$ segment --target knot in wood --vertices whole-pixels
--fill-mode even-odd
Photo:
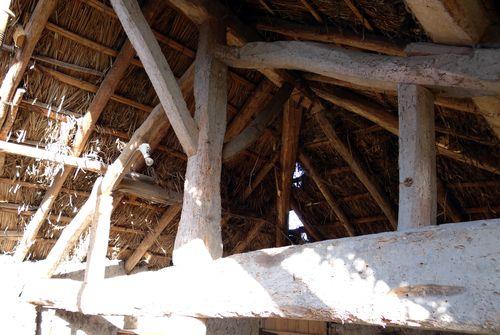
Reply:
[[[408,187],[412,186],[413,182],[413,179],[409,177],[407,177],[403,182],[404,186]]]

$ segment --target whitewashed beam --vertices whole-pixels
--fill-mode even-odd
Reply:
[[[434,118],[434,106],[432,93],[427,89],[417,85],[407,84],[398,84],[399,131],[399,199],[398,230],[406,230],[436,224],[437,206],[436,161]]]
[[[180,314],[197,317],[273,317],[402,326],[492,334],[500,332],[498,288],[498,273],[500,246],[500,219],[425,227],[415,231],[383,233],[259,251],[231,256],[197,267],[171,267],[155,272],[148,272],[108,279],[86,293],[89,299],[82,303],[79,299],[83,282],[61,279],[40,280],[26,285],[22,297],[32,303],[73,311],[80,310],[85,314],[156,315]]]
[[[238,68],[257,69],[286,69],[308,71],[373,89],[395,90],[398,83],[402,82],[421,85],[430,88],[439,93],[462,96],[491,96],[500,95],[500,83],[497,79],[500,74],[500,49],[475,49],[469,55],[455,54],[444,54],[414,57],[402,57],[379,55],[356,51],[321,43],[293,41],[281,41],[279,42],[257,42],[249,43],[240,48],[219,46],[216,55],[230,66]]]
[[[112,0],[111,3],[128,37],[135,49],[144,67],[157,94],[171,125],[179,140],[184,150],[188,156],[195,155],[198,141],[198,128],[188,109],[180,88],[159,45],[136,0]]]

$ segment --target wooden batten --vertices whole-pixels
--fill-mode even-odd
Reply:
[[[173,257],[174,264],[185,264],[202,263],[222,257],[221,216],[221,205],[220,182],[222,166],[222,150],[226,125],[227,85],[227,67],[213,56],[213,47],[219,43],[225,43],[225,27],[218,19],[211,19],[204,22],[200,27],[200,35],[197,56],[195,62],[194,92],[196,104],[195,118],[199,129],[199,135],[196,154],[188,158],[184,188],[184,197],[181,216],[174,246]]]
[[[430,91],[420,86],[409,84],[399,84],[398,89],[399,123],[399,196],[398,230],[405,230],[417,228],[427,225],[436,225],[437,188],[436,183],[436,157],[434,129],[434,111],[433,96]]]

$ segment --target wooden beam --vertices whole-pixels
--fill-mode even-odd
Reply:
[[[313,239],[313,241],[320,241],[324,239],[321,234],[310,222],[303,213],[303,212],[296,198],[292,196],[291,203],[291,207],[303,225],[308,237]]]
[[[255,69],[271,68],[307,71],[346,81],[369,88],[373,88],[388,90],[394,90],[399,82],[421,85],[440,93],[452,96],[491,96],[500,95],[500,83],[492,79],[497,77],[500,72],[500,51],[493,49],[475,49],[469,55],[451,54],[443,54],[427,56],[400,57],[370,54],[319,43],[295,41],[282,41],[278,42],[257,42],[249,43],[240,48],[218,46],[216,55],[230,66],[238,68]]]
[[[184,150],[188,156],[195,155],[198,141],[198,128],[187,107],[181,91],[171,70],[152,31],[142,13],[136,0],[126,0],[124,1],[112,0],[111,3],[121,22],[123,27],[141,60],[155,90],[166,113],[170,123],[180,142]]]
[[[144,255],[159,237],[165,228],[171,224],[181,211],[181,204],[176,204],[169,207],[164,213],[160,219],[158,223],[144,238],[139,245],[127,259],[124,265],[125,271],[128,273],[130,273],[140,261]]]
[[[433,96],[431,92],[420,86],[409,84],[399,84],[398,89],[399,122],[400,126],[399,145],[399,199],[398,230],[408,230],[436,224],[437,203],[436,166],[436,157],[434,129],[434,113]]]
[[[313,165],[309,157],[302,151],[301,151],[299,155],[299,159],[307,174],[311,177],[325,199],[329,206],[335,214],[342,225],[345,231],[347,236],[355,236],[355,230],[347,216],[338,204],[321,177]]]
[[[98,194],[96,201],[95,210],[90,227],[90,239],[87,253],[85,274],[84,279],[84,283],[92,286],[105,278],[106,257],[108,248],[110,228],[111,226],[111,216],[113,209],[113,197],[109,194]]]
[[[288,230],[288,216],[289,216],[293,174],[294,173],[297,160],[299,140],[302,118],[302,109],[293,102],[289,100],[283,109],[281,150],[280,159],[280,170],[278,182],[277,199],[277,216],[276,239],[276,246],[280,247],[286,245],[285,237]]]
[[[266,221],[262,220],[260,220],[254,223],[254,224],[246,234],[243,240],[239,241],[232,251],[232,254],[236,254],[244,252],[248,247],[251,242],[256,238],[260,231],[263,226],[265,225]]]
[[[173,257],[174,264],[190,264],[207,262],[222,257],[221,216],[221,206],[220,183],[222,164],[222,150],[226,125],[227,87],[227,66],[213,57],[213,47],[219,43],[225,43],[225,27],[219,19],[205,21],[200,27],[200,34],[197,55],[195,62],[196,69],[194,83],[194,92],[196,104],[196,111],[195,115],[200,131],[197,145],[198,149],[195,155],[188,158],[184,188],[184,197],[182,211],[174,246]]]
[[[12,99],[22,79],[35,47],[49,18],[56,6],[58,2],[57,0],[40,0],[37,4],[28,22],[25,27],[26,38],[23,47],[18,49],[11,61],[0,88],[0,125],[3,125],[5,119]]]
[[[263,79],[259,84],[252,94],[245,102],[245,103],[241,109],[235,116],[228,125],[225,136],[225,142],[228,142],[241,133],[250,122],[253,116],[259,109],[263,107],[264,103],[273,90],[273,86],[267,79]]]
[[[48,161],[81,169],[99,173],[106,171],[106,165],[99,161],[83,158],[65,155],[30,146],[8,142],[0,141],[0,152],[27,157],[34,158],[34,159]]]
[[[243,151],[247,149],[252,145],[260,138],[267,127],[279,114],[282,110],[285,103],[289,98],[294,88],[292,85],[285,83],[268,103],[265,107],[247,127],[238,135],[224,145],[223,152],[223,160],[226,161],[230,160],[235,157]]]
[[[352,151],[352,149],[346,146],[336,133],[330,122],[326,116],[322,106],[315,104],[313,108],[313,113],[318,124],[328,138],[335,151],[343,158],[350,167],[352,171],[362,183],[387,217],[393,229],[396,229],[397,219],[390,202],[385,194],[373,178],[373,177],[368,174],[359,160]]]
[[[10,135],[11,130],[17,116],[18,111],[24,95],[26,91],[20,87],[16,92],[13,98],[10,110],[8,114],[7,118],[4,123],[0,130],[0,141],[7,141]],[[5,153],[0,153],[0,175],[4,170],[5,160],[6,156]]]
[[[411,327],[490,334],[497,334],[500,330],[500,322],[495,314],[500,305],[492,279],[497,278],[498,258],[490,256],[500,251],[500,219],[426,227],[410,232],[390,232],[259,251],[227,257],[205,265],[196,267],[172,267],[156,272],[143,273],[106,279],[94,289],[84,288],[89,297],[85,304],[78,304],[83,283],[66,279],[42,280],[25,285],[22,298],[32,303],[73,311],[80,310],[87,314],[101,314],[162,316],[179,313],[183,315],[198,317],[271,317]],[[140,294],[127,294],[138,290]]]
[[[156,203],[169,205],[182,203],[182,194],[162,187],[153,182],[139,180],[133,175],[130,174],[125,176],[115,190],[122,193],[132,195],[142,199]]]

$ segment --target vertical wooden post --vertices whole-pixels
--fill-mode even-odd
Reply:
[[[433,94],[425,88],[411,84],[398,84],[399,128],[399,203],[398,230],[406,230],[436,224],[437,193],[436,178],[436,162]]]
[[[286,245],[285,237],[284,233],[288,230],[288,216],[290,208],[290,199],[292,187],[292,179],[297,159],[299,136],[302,114],[301,108],[294,105],[294,102],[290,98],[283,109],[282,136],[281,159],[281,167],[280,172],[277,208],[277,212],[276,246],[282,246]]]
[[[111,216],[113,209],[113,197],[109,194],[102,194],[97,197],[96,208],[93,217],[90,232],[90,241],[87,256],[87,261],[84,282],[89,284],[105,279],[105,261],[108,248],[109,235],[111,222]]]
[[[204,263],[222,257],[221,218],[221,206],[220,183],[222,164],[222,149],[226,126],[227,88],[227,66],[215,58],[212,53],[212,48],[219,44],[225,44],[225,27],[215,20],[208,20],[200,25],[200,35],[198,49],[195,62],[194,92],[196,103],[195,119],[199,128],[198,146],[196,154],[188,158],[184,190],[184,196],[182,212],[173,252],[173,261],[175,265],[186,264]]]

